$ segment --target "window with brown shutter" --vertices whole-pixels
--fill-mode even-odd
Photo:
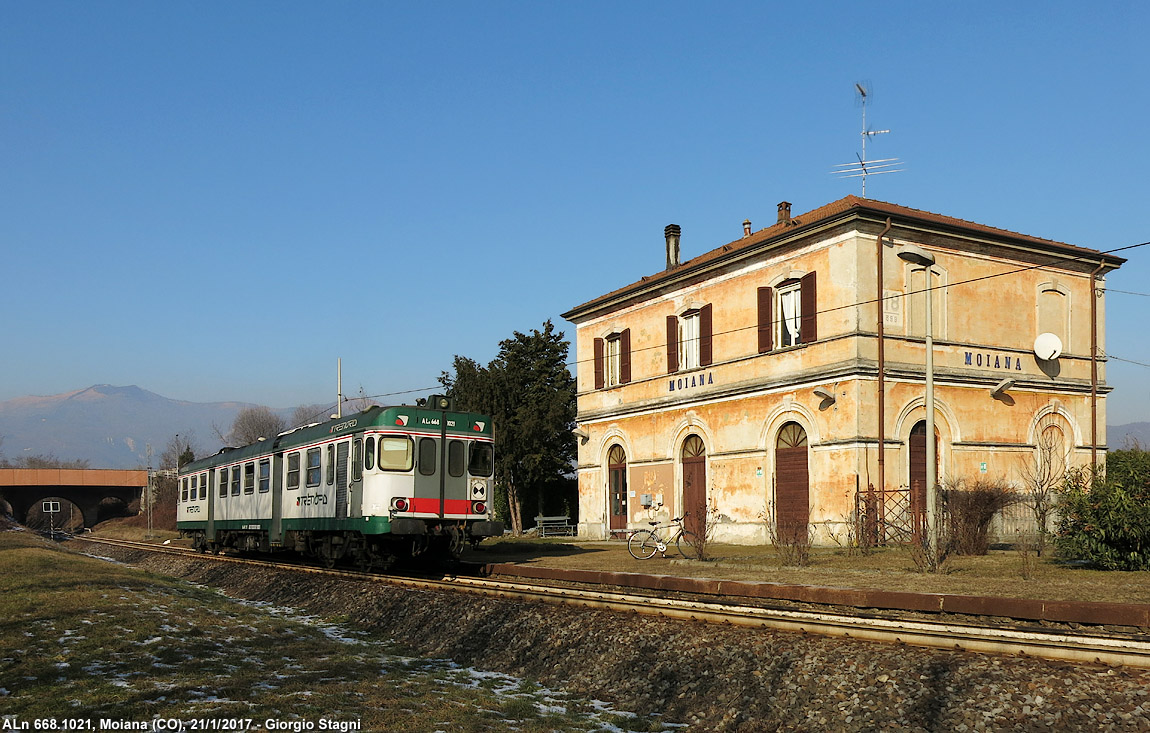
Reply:
[[[604,369],[604,340],[597,337],[594,341],[594,371],[595,389],[601,389],[605,386]]]
[[[667,355],[668,373],[674,373],[679,370],[678,347],[678,318],[674,315],[669,315],[666,320],[667,342]]]
[[[699,362],[700,366],[709,366],[712,362],[712,304],[707,304],[700,309],[699,316]]]
[[[811,343],[817,340],[817,311],[816,272],[811,272],[801,278],[801,343]]]
[[[773,287],[759,287],[758,292],[758,353],[765,353],[773,350],[773,340],[774,326],[772,321]]]

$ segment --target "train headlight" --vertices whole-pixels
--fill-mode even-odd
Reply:
[[[471,498],[477,500],[485,500],[487,497],[487,483],[485,479],[471,479]]]

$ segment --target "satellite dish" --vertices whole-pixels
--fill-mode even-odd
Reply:
[[[1052,333],[1047,332],[1039,335],[1034,342],[1034,352],[1037,358],[1044,361],[1051,361],[1058,358],[1062,352],[1062,343],[1059,337]]]

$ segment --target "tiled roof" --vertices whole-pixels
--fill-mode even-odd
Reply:
[[[1001,229],[969,221],[890,203],[850,195],[803,214],[792,216],[789,223],[778,223],[726,244],[681,263],[678,267],[647,276],[638,281],[593,299],[570,310],[562,316],[568,318],[625,294],[629,291],[654,286],[711,262],[735,256],[741,251],[758,246],[773,239],[805,230],[815,225],[854,214],[870,213],[892,218],[895,227],[916,222],[940,228],[985,235],[1023,245],[1028,245],[1072,255],[1077,254],[1096,260],[1104,260],[1115,267],[1123,263],[1125,259],[1090,249]]]

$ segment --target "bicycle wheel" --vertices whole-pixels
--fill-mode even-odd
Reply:
[[[676,542],[678,550],[686,559],[698,559],[701,553],[702,546],[700,537],[692,532],[684,530],[678,537]]]
[[[658,539],[656,535],[649,530],[638,530],[631,535],[628,540],[628,551],[634,558],[642,560],[651,558],[657,550]]]

